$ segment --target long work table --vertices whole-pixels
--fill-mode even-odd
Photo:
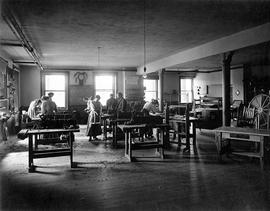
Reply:
[[[29,159],[29,172],[34,172],[35,170],[34,159],[51,157],[66,156],[70,156],[70,164],[72,168],[76,166],[74,165],[73,160],[73,148],[74,136],[74,132],[78,132],[81,130],[77,129],[41,129],[25,130],[25,129],[20,131],[18,135],[28,137]],[[67,143],[65,148],[60,148],[48,150],[38,150],[38,143],[46,144],[47,143]],[[59,137],[57,138],[54,137]]]
[[[224,139],[228,140],[243,141],[258,143],[260,144],[259,151],[260,152],[231,152],[234,154],[258,158],[260,159],[260,165],[263,170],[264,166],[264,150],[266,141],[269,141],[270,134],[270,130],[265,130],[249,128],[231,127],[220,127],[216,129],[215,130],[215,141],[217,146],[218,154],[218,158],[221,162],[222,160],[222,154],[224,154],[224,152],[222,144]]]
[[[161,158],[163,159],[164,157],[164,144],[167,140],[166,141],[169,126],[166,124],[158,124],[150,126],[153,128],[157,128],[158,133],[157,131],[156,139],[155,141],[135,142],[133,139],[132,134],[137,130],[143,130],[149,125],[145,124],[137,124],[133,125],[118,125],[118,129],[119,128],[124,132],[125,136],[125,156],[130,160],[128,161],[133,161],[132,151],[135,150],[156,148],[159,153]],[[161,136],[158,135],[161,134]]]

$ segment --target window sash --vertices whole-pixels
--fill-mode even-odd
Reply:
[[[144,82],[143,85],[145,88],[144,92],[145,100],[148,101],[149,101],[154,98],[155,99],[159,98],[158,97],[158,80],[152,79],[144,79],[145,84]],[[149,87],[151,88],[147,87],[147,82],[151,82],[153,84]],[[149,95],[150,94],[152,95],[150,100]]]
[[[180,76],[180,102],[183,103],[191,103],[193,99],[193,79],[191,78],[181,78]],[[183,85],[184,81],[185,80],[190,80],[190,87],[187,87]],[[186,88],[191,88],[189,89]]]
[[[111,93],[115,94],[116,88],[116,76],[115,74],[97,73],[96,75],[95,73],[94,79],[95,95],[99,94],[101,97],[100,101],[103,106],[106,105],[106,102],[109,98]],[[100,82],[100,80],[103,77],[111,78],[112,81],[110,82],[108,87],[102,88],[96,84]],[[104,96],[105,93],[105,98]],[[99,79],[97,79],[98,77]]]
[[[42,95],[46,95],[50,92],[52,92],[55,94],[53,98],[54,102],[55,101],[58,108],[59,109],[67,109],[68,107],[68,75],[67,73],[57,72],[51,72],[49,73],[43,73],[42,76],[42,87],[41,92],[42,90]],[[48,76],[64,76],[65,83],[64,84],[64,89],[51,89],[46,87],[46,77]],[[61,95],[64,95],[64,98],[62,102],[61,103],[57,102],[59,103],[56,102],[59,101],[54,98],[57,96],[57,93]]]

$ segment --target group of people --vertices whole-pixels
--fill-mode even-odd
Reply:
[[[102,113],[102,106],[100,102],[100,97],[101,96],[97,95],[96,96],[93,100],[93,97],[86,98],[83,100],[87,102],[87,108],[84,110],[88,112],[88,119],[87,124],[86,135],[89,136],[89,141],[96,140],[98,135],[101,135],[102,131],[101,128],[100,118]],[[113,94],[110,94],[110,98],[106,101],[106,110],[107,114],[115,114],[119,112],[126,112],[127,110],[127,101],[123,98],[123,94],[119,91],[117,99],[116,97],[115,99]],[[158,101],[153,99],[149,102],[146,102],[143,107],[142,111],[146,116],[154,114],[159,113],[158,105]]]
[[[54,95],[55,94],[51,92],[47,94],[49,95],[47,96],[43,95],[41,98],[33,100],[30,104],[27,113],[30,119],[36,118],[40,116],[41,115],[51,115],[57,112],[57,106],[55,102],[52,99]]]
[[[97,136],[101,134],[102,132],[101,128],[100,119],[102,112],[102,105],[100,101],[100,96],[96,94],[95,98],[91,97],[87,98],[84,98],[84,101],[87,102],[87,106],[85,110],[88,114],[88,119],[87,124],[86,135],[89,136],[89,141],[97,139]],[[36,118],[42,115],[51,115],[57,112],[57,107],[56,103],[52,99],[55,93],[50,92],[46,97],[45,95],[38,99],[36,99],[31,102],[27,113],[30,119]],[[124,98],[122,93],[120,91],[116,99],[113,94],[110,94],[110,98],[106,101],[106,112],[109,114],[115,114],[119,112],[126,112],[128,108],[127,102]],[[151,100],[150,102],[146,102],[143,107],[142,112],[146,115],[148,115],[159,112],[158,109],[158,100]]]
[[[89,136],[89,141],[96,140],[98,135],[102,133],[100,121],[100,117],[102,113],[102,105],[100,102],[100,96],[96,94],[95,98],[91,97],[83,99],[87,102],[87,107],[84,111],[88,112],[88,119],[87,124],[86,135]],[[107,100],[106,105],[106,110],[108,114],[114,114],[118,112],[126,112],[127,110],[127,102],[123,97],[123,95],[120,91],[117,98],[115,99],[113,94],[110,94],[110,98]]]

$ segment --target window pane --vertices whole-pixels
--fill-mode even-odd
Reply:
[[[98,89],[113,89],[113,76],[95,76],[95,88]]]
[[[52,99],[55,103],[56,103],[57,107],[65,107],[65,91],[53,91],[54,95]],[[52,92],[48,90],[45,92],[45,95],[48,95],[49,92]]]
[[[112,95],[113,91],[113,90],[104,91],[96,90],[96,95],[100,95],[101,98],[100,101],[103,106],[106,105],[106,102],[109,98],[111,93]]]
[[[143,84],[146,89],[146,91],[157,91],[156,86],[156,80],[154,80],[144,79],[143,82]]]
[[[192,79],[188,78],[183,78],[181,79],[180,80],[180,84],[181,88],[180,86],[181,92],[181,99],[180,99],[182,103],[191,103],[192,101]]]
[[[191,90],[192,88],[192,79],[181,79],[181,90]]]
[[[190,91],[181,91],[181,103],[191,103],[192,101],[192,92]]]
[[[45,90],[65,90],[65,76],[63,75],[45,75]]]
[[[145,88],[145,101],[150,101],[152,99],[156,99],[157,97],[157,80],[153,80],[145,79],[143,80],[143,84]]]
[[[151,99],[156,99],[156,92],[147,92],[146,90],[145,95],[145,101],[151,101]]]

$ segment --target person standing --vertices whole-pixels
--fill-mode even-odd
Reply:
[[[88,112],[88,119],[87,124],[86,135],[89,136],[89,141],[96,140],[97,140],[97,135],[100,135],[102,132],[100,122],[100,117],[102,110],[102,106],[100,102],[100,96],[98,95],[97,94],[95,98],[94,101],[92,97],[90,97],[87,102],[87,108],[84,110]]]
[[[49,102],[49,97],[44,95],[41,97],[42,104],[41,105],[41,115],[45,115],[49,114],[49,104],[48,100]]]
[[[120,91],[118,94],[117,102],[117,106],[116,108],[117,112],[126,112],[127,110],[127,102],[123,97],[123,95]]]
[[[36,99],[32,101],[29,106],[27,113],[30,119],[32,119],[36,117],[37,117],[40,112],[41,107],[40,109],[40,107],[42,103],[41,99]]]
[[[117,101],[114,97],[114,94],[110,94],[110,98],[106,101],[107,113],[110,114],[114,114],[116,110],[117,105]]]
[[[52,114],[57,112],[57,105],[56,104],[52,99],[54,95],[53,91],[52,93],[51,91],[49,94],[48,92],[49,101],[48,99],[49,105],[49,112],[52,113]]]

